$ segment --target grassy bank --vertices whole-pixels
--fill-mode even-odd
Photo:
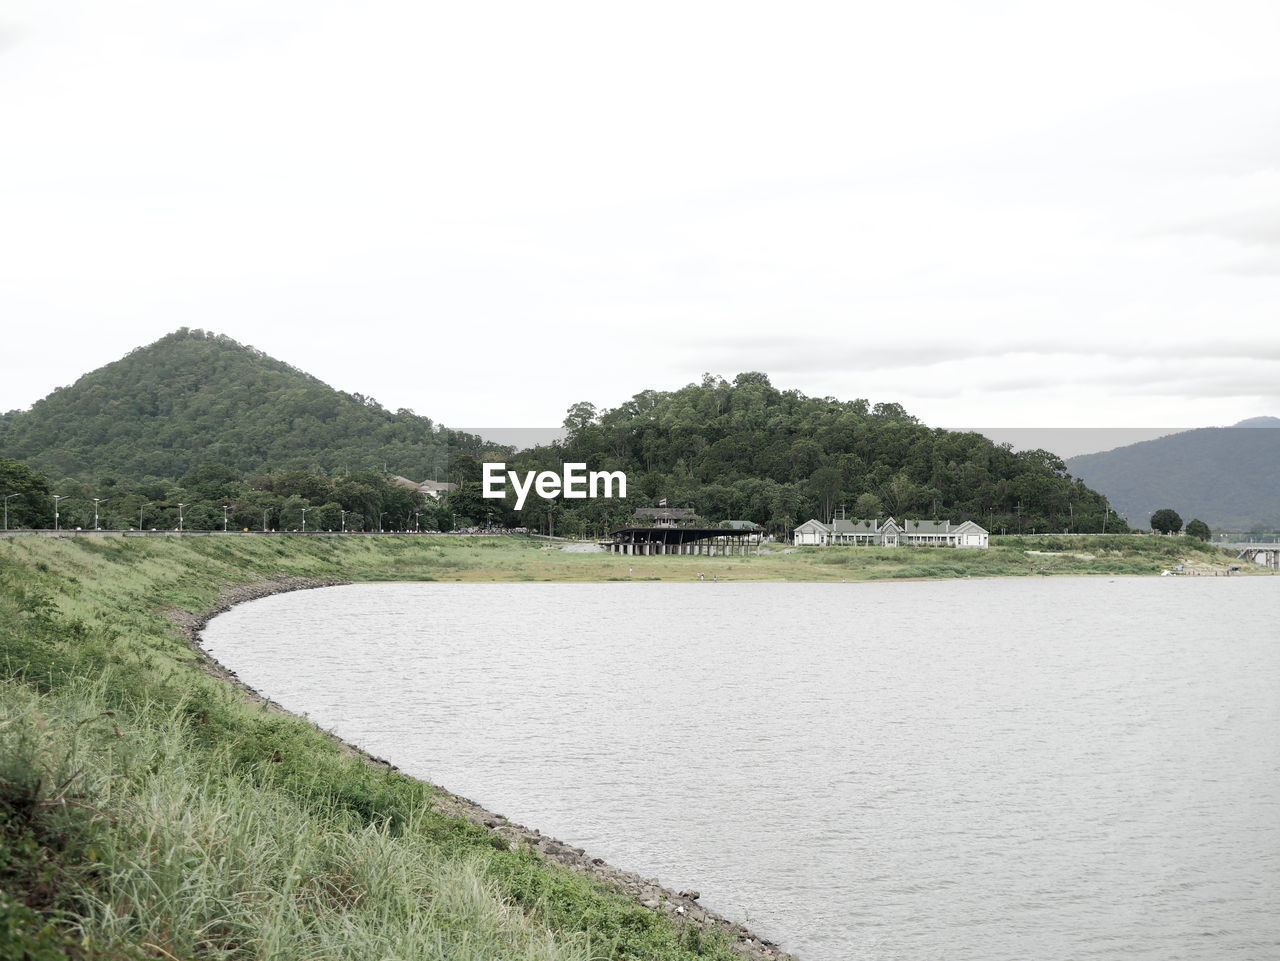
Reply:
[[[735,956],[725,937],[677,924],[594,881],[506,843],[485,829],[437,810],[435,789],[361,759],[301,719],[268,710],[205,671],[172,620],[172,611],[208,612],[232,586],[285,575],[348,580],[601,580],[630,578],[828,580],[1056,573],[1152,574],[1191,555],[1225,567],[1226,557],[1192,541],[1149,538],[1008,539],[988,552],[935,549],[809,549],[741,558],[629,557],[565,553],[523,539],[227,537],[158,538],[25,536],[0,540],[0,958],[14,958],[443,959],[727,959]]]
[[[320,577],[431,577],[448,568],[435,549],[398,540],[26,538],[0,541],[0,939],[2,958],[418,959],[729,959],[727,940],[678,925],[595,882],[509,845],[486,830],[435,810],[435,789],[355,756],[305,721],[255,705],[240,691],[206,673],[166,614],[170,609],[209,610],[228,586],[286,573]],[[473,543],[448,563],[469,564],[486,549]]]

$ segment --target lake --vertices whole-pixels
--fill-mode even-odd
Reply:
[[[365,584],[278,595],[237,607],[211,621],[203,636],[207,649],[248,685],[405,770],[626,869],[702,893],[702,902],[811,961],[946,959],[950,961],[1256,959],[1280,957],[1280,577],[1233,578],[1042,578],[863,583]]]

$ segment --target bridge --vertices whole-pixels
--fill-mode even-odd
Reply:
[[[1237,559],[1246,559],[1254,563],[1276,570],[1280,570],[1280,543],[1233,543],[1217,545],[1237,551]]]

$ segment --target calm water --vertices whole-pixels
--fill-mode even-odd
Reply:
[[[1280,578],[1247,579],[1026,579],[864,584],[391,584],[342,587],[269,597],[219,616],[204,634],[209,651],[255,688],[407,770],[628,869],[702,892],[704,902],[813,961],[861,958],[964,961],[1280,959]]]

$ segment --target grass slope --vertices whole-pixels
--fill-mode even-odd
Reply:
[[[676,925],[593,881],[495,840],[491,833],[434,809],[434,788],[360,759],[302,719],[269,711],[204,672],[166,612],[211,610],[227,587],[284,574],[354,580],[581,580],[690,578],[824,580],[1060,573],[1154,573],[1190,554],[1223,565],[1227,557],[1187,538],[1010,538],[993,550],[815,548],[743,558],[625,557],[544,550],[534,541],[507,539],[212,536],[198,537],[19,537],[0,539],[0,957],[37,961],[69,958],[386,959],[725,959],[736,957],[725,941]]]
[[[212,538],[20,538],[0,541],[0,921],[0,958],[391,959],[727,959],[735,956],[725,943],[691,928],[685,930],[596,883],[494,839],[490,832],[434,810],[432,787],[358,759],[304,720],[254,707],[242,693],[206,675],[164,614],[167,608],[209,610],[225,587],[283,572],[374,577],[439,572],[438,550],[403,541]]]

